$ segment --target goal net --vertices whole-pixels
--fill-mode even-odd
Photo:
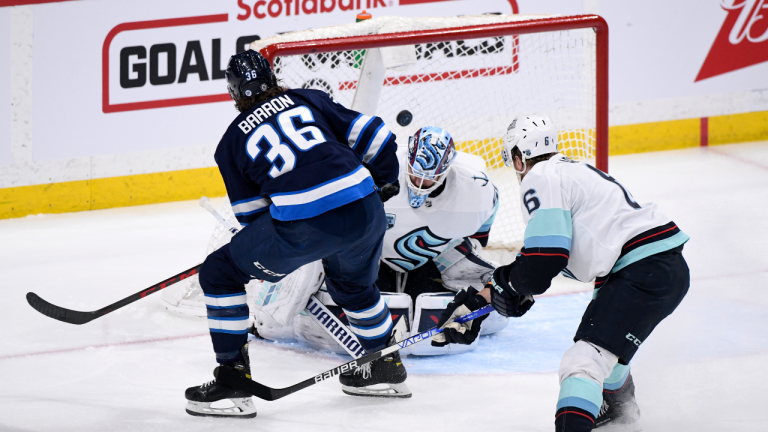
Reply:
[[[399,145],[407,145],[408,138],[424,125],[446,128],[453,137],[458,150],[480,156],[486,161],[488,176],[499,191],[499,209],[490,234],[488,248],[514,251],[522,246],[524,227],[521,210],[519,184],[514,171],[504,166],[500,156],[501,140],[511,120],[518,114],[546,113],[559,129],[559,151],[573,159],[590,161],[607,172],[607,33],[604,21],[596,16],[483,15],[475,16],[427,18],[383,17],[344,25],[287,33],[254,42],[251,46],[270,60],[282,85],[289,88],[311,88],[325,91],[341,104],[362,113],[381,117],[396,136]],[[201,295],[196,278],[174,290],[164,290],[164,302],[179,307],[187,299]],[[208,253],[229,241],[229,232],[217,228],[207,248]],[[231,210],[226,202],[222,209],[234,221]]]

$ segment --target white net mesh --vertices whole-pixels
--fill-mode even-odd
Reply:
[[[377,34],[386,34],[390,47],[380,48],[385,70],[380,95],[374,104],[376,113],[397,136],[399,145],[407,145],[407,138],[423,126],[441,126],[451,133],[459,150],[478,155],[486,160],[490,177],[500,192],[500,207],[490,235],[489,247],[510,251],[521,248],[524,230],[521,211],[519,186],[514,170],[504,167],[499,151],[502,137],[512,119],[519,114],[546,113],[560,129],[559,150],[573,159],[582,160],[595,158],[596,62],[596,36],[592,29],[544,32],[513,36],[503,35],[489,38],[404,45],[397,43],[398,33],[532,20],[547,21],[548,16],[500,15],[484,15],[448,18],[419,18],[383,17],[353,24],[289,33],[254,42],[250,47],[257,50],[281,42],[297,42]],[[275,72],[284,86],[291,88],[314,88],[324,90],[345,106],[353,107],[364,58],[370,49],[353,50],[279,57],[274,59]],[[187,305],[199,304],[203,297],[196,277],[188,283],[164,290],[163,303],[171,311],[189,314]],[[230,234],[221,227],[216,227],[207,249],[208,254],[230,240]],[[402,111],[408,111],[414,120],[403,127],[395,120]],[[235,222],[227,200],[222,207],[222,213]]]
[[[560,129],[560,151],[576,160],[593,159],[595,153],[596,65],[595,52],[596,38],[593,29],[573,30],[399,46],[400,50],[389,48],[382,48],[383,58],[403,58],[402,49],[413,51],[411,63],[387,68],[375,112],[397,136],[399,145],[407,145],[407,138],[423,126],[440,126],[451,132],[459,150],[478,155],[486,159],[490,176],[500,191],[500,209],[491,232],[489,248],[519,249],[523,236],[524,227],[521,216],[519,186],[513,170],[504,167],[500,155],[501,138],[515,114],[546,113]],[[291,88],[314,88],[324,90],[345,106],[352,107],[366,49],[279,57],[275,59],[275,71],[284,86]],[[251,47],[258,49],[279,42],[294,41],[465,26],[532,19],[545,20],[545,16],[486,16],[420,19],[385,17],[366,22],[286,34],[254,42]],[[395,119],[404,109],[412,114],[413,121],[403,128]],[[395,35],[390,35],[394,47],[398,47]]]

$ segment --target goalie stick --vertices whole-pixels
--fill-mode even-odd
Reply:
[[[340,374],[354,369],[411,345],[428,339],[437,334],[443,332],[443,329],[434,328],[403,340],[395,344],[360,358],[351,361],[329,370],[291,386],[284,388],[272,388],[255,381],[242,377],[235,369],[217,367],[214,371],[216,379],[229,386],[267,401],[276,400]],[[488,305],[478,310],[457,318],[454,322],[463,323],[487,314],[494,310],[492,305]]]

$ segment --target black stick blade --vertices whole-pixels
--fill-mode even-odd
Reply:
[[[90,312],[83,312],[70,310],[51,304],[32,292],[29,292],[26,296],[26,298],[31,307],[43,314],[51,318],[67,323],[79,325],[86,323],[95,318],[94,313]]]

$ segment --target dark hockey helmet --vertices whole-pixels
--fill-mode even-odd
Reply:
[[[251,97],[260,94],[277,85],[276,77],[273,72],[269,61],[258,52],[254,50],[248,50],[232,56],[229,61],[226,72],[226,78],[229,92],[232,99],[236,101],[244,97]]]

